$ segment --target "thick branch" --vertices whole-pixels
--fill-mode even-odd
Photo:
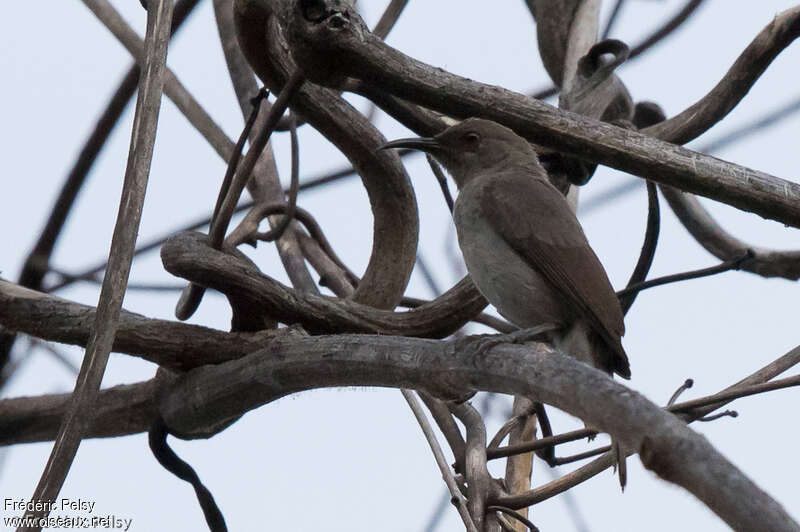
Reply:
[[[763,516],[765,511],[780,521],[782,514],[768,498],[713,451],[704,439],[691,432],[678,419],[594,369],[541,347],[501,346],[489,350],[471,349],[469,341],[463,343],[375,336],[339,335],[326,337],[273,337],[263,344],[263,350],[218,366],[204,366],[182,377],[163,407],[172,428],[186,434],[238,416],[246,410],[296,391],[329,386],[381,386],[418,388],[440,396],[476,389],[521,395],[552,404],[581,418],[633,449],[648,448],[648,465],[697,494],[737,529],[751,529],[747,516]],[[762,382],[794,365],[800,358],[799,347],[738,384]],[[26,399],[0,401],[0,420],[18,420],[41,411]],[[50,435],[40,420],[32,433],[15,434],[16,441],[29,441]],[[155,340],[169,337],[162,321],[151,320]],[[109,425],[97,435],[122,434],[125,424],[118,430]],[[612,463],[602,460],[589,466],[595,474]],[[207,352],[218,349],[212,342],[196,345]],[[121,408],[118,415],[134,416],[138,410]],[[782,521],[772,530],[788,529]],[[695,472],[695,460],[706,464]],[[122,315],[123,326],[132,317]],[[586,475],[583,467],[575,477]],[[673,468],[686,469],[677,475]],[[176,324],[188,330],[193,326]],[[575,479],[564,479],[565,486]]]
[[[206,427],[214,418],[227,419],[291,393],[321,387],[363,385],[422,389],[438,395],[476,389],[523,396],[554,405],[609,433],[624,446],[645,451],[645,465],[661,476],[691,491],[734,528],[740,530],[798,530],[797,526],[779,505],[758,488],[710,445],[706,439],[690,430],[681,420],[595,369],[543,347],[503,345],[486,350],[469,348],[469,343],[396,338],[381,336],[338,335],[327,337],[312,337],[286,341],[276,340],[262,350],[235,361],[218,366],[200,368],[186,375],[167,396],[162,406],[162,413],[170,428],[189,435],[195,424]]]
[[[291,329],[267,330],[256,333],[229,333],[204,327],[177,322],[147,318],[138,314],[122,311],[114,340],[112,351],[138,356],[167,368],[182,371],[207,364],[215,364],[241,357],[254,350],[273,337],[296,333]],[[43,339],[74,345],[86,346],[96,315],[95,308],[24,288],[7,281],[0,280],[0,325],[7,330],[20,332]]]
[[[252,302],[273,318],[288,324],[300,324],[309,331],[316,333],[357,332],[440,338],[451,334],[483,309],[486,304],[468,277],[435,301],[405,312],[395,312],[377,309],[353,301],[297,292],[264,275],[251,265],[236,257],[214,250],[207,245],[204,236],[194,233],[184,233],[171,238],[162,248],[162,258],[165,267],[169,272],[203,286],[209,287],[233,297]]]
[[[85,433],[85,438],[111,437],[134,434],[146,431],[157,415],[156,393],[157,389],[156,380],[152,380],[131,385],[121,385],[100,391]],[[0,445],[46,441],[55,439],[57,431],[68,405],[71,393],[33,397],[24,397],[8,399],[0,401]]]
[[[418,221],[416,202],[408,177],[396,155],[375,151],[386,141],[369,121],[359,113],[335,92],[307,83],[294,97],[292,109],[339,148],[353,164],[361,177],[368,195],[374,218],[372,254],[362,280],[353,296],[353,300],[381,308],[393,308],[401,299],[413,267],[417,243]],[[258,75],[272,90],[279,90],[285,83],[289,72],[295,69],[272,13],[263,3],[252,0],[236,0],[234,12],[241,49]]]
[[[292,11],[288,34],[301,66],[312,81],[335,86],[343,75],[354,77],[394,95],[454,117],[478,116],[504,123],[533,142],[726,203],[800,228],[800,185],[661,141],[646,135],[587,119],[502,88],[471,81],[432,67],[402,54],[368,32],[355,11],[346,10],[346,15],[334,15],[319,23],[305,21],[299,8]],[[787,27],[786,34],[792,36],[799,31],[800,7],[780,15],[771,26]],[[650,135],[661,132],[670,140],[687,140],[682,136],[674,139],[669,120],[644,131]],[[699,113],[698,123],[692,122],[692,129],[704,129],[706,113]],[[749,65],[764,58],[746,55],[743,61]],[[744,92],[730,93],[727,102],[739,100]],[[332,65],[336,67],[336,76],[331,73]],[[784,41],[777,40],[776,49]]]

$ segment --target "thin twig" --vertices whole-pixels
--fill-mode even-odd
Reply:
[[[742,262],[750,259],[754,256],[752,250],[747,250],[744,254],[731,260],[725,261],[715,266],[661,277],[624,288],[616,293],[618,297],[650,288],[676,282],[700,278],[717,274],[732,270],[739,269]]]
[[[463,462],[465,451],[465,442],[461,431],[454,418],[452,413],[445,402],[432,396],[425,392],[419,392],[419,396],[430,412],[434,420],[447,441],[455,460],[455,471],[463,471]]]
[[[291,178],[289,194],[286,211],[278,224],[270,230],[264,233],[259,233],[258,238],[263,241],[270,242],[280,238],[294,219],[297,207],[297,199],[299,184],[299,145],[297,135],[297,123],[293,114],[290,119],[291,159]]]
[[[219,212],[228,193],[241,157],[244,146],[257,119],[261,105],[268,96],[266,89],[261,89],[251,102],[252,108],[235,146],[226,168],[211,218],[211,224],[219,216]]]
[[[589,437],[595,436],[597,432],[590,429],[581,429],[516,445],[492,448],[487,449],[487,459],[491,460],[529,452],[538,450],[564,443],[580,440]]]
[[[501,506],[492,505],[487,507],[487,511],[500,512],[510,516],[515,519],[524,524],[532,532],[539,532],[539,529],[531,522],[525,517],[519,513],[509,508]]]
[[[99,155],[134,94],[138,85],[140,72],[138,65],[134,63],[123,78],[96,123],[66,178],[45,224],[36,243],[26,259],[19,277],[19,284],[40,291],[54,249],[60,237],[65,223],[85,182],[87,177]],[[175,6],[171,29],[171,37],[175,35],[197,5],[200,0],[179,0]],[[0,334],[0,368],[5,365],[14,342],[14,335]],[[0,381],[1,388],[10,372],[1,372],[4,376]]]
[[[292,96],[304,81],[303,76],[297,71],[289,79],[270,110],[270,113],[263,127],[251,144],[251,146],[240,167],[235,174],[231,187],[216,218],[212,222],[208,240],[215,249],[219,249],[223,241],[227,228],[240,196],[252,172],[258,158],[268,142],[274,128],[286,109]]]
[[[664,39],[680,27],[702,4],[703,0],[689,0],[684,7],[665,23],[637,45],[632,47],[628,60],[629,61],[639,56]]]
[[[709,422],[717,420],[723,417],[730,417],[734,418],[738,417],[738,412],[734,410],[725,410],[725,411],[712,415],[702,417],[697,419],[696,421],[701,422]]]
[[[296,71],[289,79],[277,98],[272,107],[265,123],[252,143],[248,152],[234,176],[230,189],[223,203],[217,216],[212,222],[209,234],[209,243],[215,249],[220,249],[231,218],[247,181],[250,177],[260,155],[266,146],[272,133],[280,118],[288,107],[290,99],[305,80],[300,72]],[[176,307],[175,314],[178,319],[183,320],[188,319],[195,311],[201,302],[205,289],[199,285],[190,283],[184,291]]]
[[[170,23],[174,6],[172,0],[157,0],[148,9],[144,59],[128,160],[119,212],[112,239],[109,263],[101,291],[95,325],[87,346],[83,362],[68,409],[64,417],[47,464],[31,501],[54,501],[59,493],[88,425],[90,410],[95,401],[113,343],[134,251],[150,168],[163,88]],[[25,517],[38,518],[47,516],[49,512],[44,505],[40,511],[26,511]]]
[[[512,416],[495,434],[489,443],[486,449],[498,448],[502,442],[509,433],[520,424],[521,421],[533,413],[533,408],[531,407],[530,409],[518,415]]]
[[[651,181],[647,180],[646,183],[648,199],[648,214],[647,218],[645,236],[637,263],[626,286],[631,287],[645,281],[653,262],[659,237],[660,227],[660,210],[657,186]],[[621,307],[624,315],[628,313],[634,302],[639,291],[623,295],[619,297]]]
[[[693,379],[686,379],[684,383],[674,392],[668,401],[667,406],[672,406],[682,393],[691,388],[694,383]]]
[[[622,11],[623,6],[624,7],[626,0],[617,0],[612,10],[605,27],[601,35],[602,35],[600,40],[604,40],[608,38],[614,25]]]
[[[77,376],[79,373],[79,368],[73,361],[62,352],[50,343],[45,341],[40,340],[30,336],[32,346],[37,346],[45,350],[73,374]]]
[[[564,457],[555,457],[555,465],[566,465],[571,463],[600,455],[612,450],[613,446],[609,445],[575,454]]]
[[[403,396],[420,426],[427,441],[433,453],[435,459],[451,497],[451,501],[456,507],[458,512],[462,519],[467,530],[474,532],[478,530],[472,520],[467,509],[466,500],[459,489],[452,472],[434,432],[419,402],[411,390],[401,390]]]
[[[149,432],[148,443],[155,458],[165,469],[180,479],[185,481],[192,485],[206,521],[211,532],[226,532],[227,528],[224,518],[212,494],[203,483],[192,466],[177,455],[167,442],[168,430],[163,421],[159,419]]]
[[[376,35],[385,40],[389,33],[396,23],[409,0],[391,0],[387,6],[378,22],[372,31]]]
[[[800,375],[789,377],[757,384],[735,388],[717,393],[713,395],[672,405],[667,410],[676,413],[690,413],[694,409],[705,406],[713,405],[717,403],[728,402],[731,400],[775,390],[796,386],[800,386]]]
[[[441,167],[435,159],[431,155],[426,153],[426,158],[429,165],[436,178],[441,189],[446,203],[451,214],[452,215],[454,207],[454,201],[448,187],[447,180]]]

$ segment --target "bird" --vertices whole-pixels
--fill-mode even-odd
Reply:
[[[617,374],[626,379],[631,377],[629,360],[621,342],[625,330],[622,309],[604,267],[591,247],[580,224],[565,198],[551,183],[532,146],[512,130],[495,122],[478,118],[468,118],[431,137],[407,138],[389,142],[380,148],[409,148],[427,152],[445,167],[459,188],[453,214],[459,244],[469,275],[480,292],[504,318],[524,330],[551,323],[557,326],[548,334],[555,348],[610,375]]]

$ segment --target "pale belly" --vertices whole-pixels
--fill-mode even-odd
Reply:
[[[495,307],[502,316],[521,328],[528,328],[547,323],[566,324],[573,320],[564,304],[563,299],[538,272],[524,261],[491,227],[487,222],[475,214],[466,211],[463,193],[457,202],[454,214],[459,243],[467,268],[474,283],[483,296]]]

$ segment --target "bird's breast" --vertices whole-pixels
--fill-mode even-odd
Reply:
[[[460,192],[455,206],[454,217],[459,243],[468,272],[479,291],[504,317],[519,327],[526,328],[545,323],[565,324],[572,320],[569,310],[550,283],[533,267],[524,260],[494,229],[480,209],[481,187],[466,187]]]

